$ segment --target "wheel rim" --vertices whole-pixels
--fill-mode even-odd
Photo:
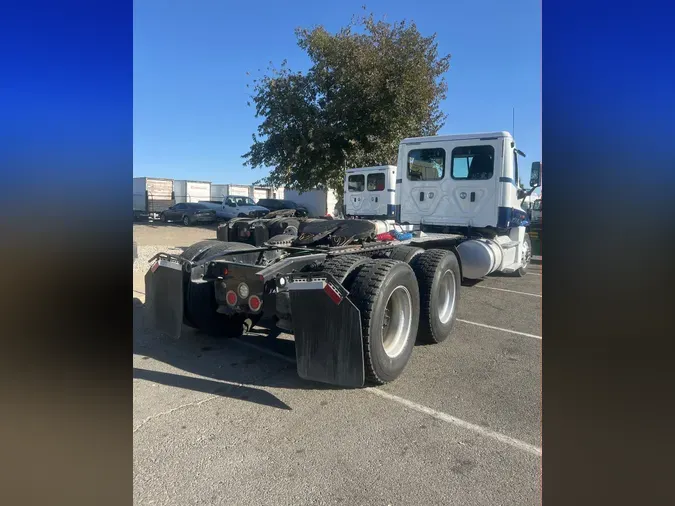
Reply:
[[[441,323],[445,324],[449,322],[453,314],[455,305],[456,293],[456,281],[454,272],[448,268],[442,275],[439,281],[438,287],[439,305],[438,315]]]
[[[183,221],[185,225],[189,225],[189,219],[188,217],[184,217]]]
[[[406,344],[411,329],[412,309],[412,303],[411,296],[407,288],[403,286],[399,286],[393,290],[388,299],[385,308],[385,313],[382,332],[383,340],[383,347],[385,352],[390,358],[394,358],[401,354]]]

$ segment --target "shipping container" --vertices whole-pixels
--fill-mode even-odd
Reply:
[[[302,193],[295,190],[285,189],[283,198],[302,205],[308,209],[310,217],[321,217],[329,214],[334,217],[340,217],[342,214],[339,203],[339,199],[335,192],[329,190],[317,189]]]
[[[210,200],[211,196],[211,183],[202,181],[174,180],[173,189],[176,203],[195,202]]]
[[[224,196],[228,195],[228,189],[229,185],[225,184],[211,184],[210,201],[222,201]]]
[[[228,195],[237,196],[243,196],[252,197],[252,187],[248,185],[229,185]]]
[[[173,191],[173,180],[164,178],[133,177],[133,204],[134,218],[147,217],[151,215],[160,213],[175,203]]]
[[[267,187],[254,187],[253,190],[253,198],[256,202],[261,199],[266,199],[271,198],[272,193],[272,189]]]

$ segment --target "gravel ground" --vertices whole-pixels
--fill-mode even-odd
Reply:
[[[149,267],[148,260],[158,253],[163,252],[177,255],[183,252],[183,248],[174,248],[166,246],[142,246],[138,245],[137,250],[138,258],[134,259],[133,272],[145,272]]]

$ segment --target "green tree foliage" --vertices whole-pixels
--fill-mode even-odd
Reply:
[[[450,55],[439,56],[435,35],[423,37],[414,23],[398,22],[394,24],[375,19],[372,15],[355,18],[335,35],[320,27],[296,30],[298,44],[309,56],[312,66],[306,73],[290,71],[284,60],[280,69],[270,68],[267,75],[255,80],[252,98],[257,117],[263,118],[249,152],[242,156],[251,168],[272,167],[271,174],[261,182],[274,186],[284,186],[304,191],[317,187],[327,187],[342,193],[344,168],[396,163],[398,142],[405,137],[435,135],[443,125],[446,117],[440,110],[439,103],[446,97],[447,85],[443,76],[449,67]]]

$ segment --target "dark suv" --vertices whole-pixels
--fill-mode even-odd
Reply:
[[[289,200],[277,199],[261,199],[256,203],[260,206],[262,206],[270,210],[270,212],[287,209],[292,209],[296,211],[296,216],[301,217],[308,215],[308,210],[303,206]]]

